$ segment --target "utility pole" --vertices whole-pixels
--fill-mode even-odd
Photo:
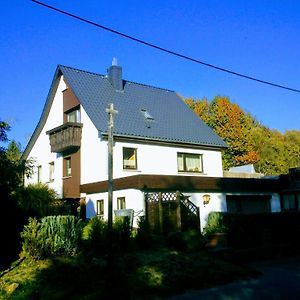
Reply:
[[[109,252],[111,252],[112,234],[112,227],[113,207],[113,154],[113,135],[114,119],[114,115],[118,113],[118,111],[114,110],[114,108],[113,103],[110,103],[106,109],[106,111],[108,114],[108,234]]]

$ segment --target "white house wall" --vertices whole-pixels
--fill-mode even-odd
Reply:
[[[145,207],[144,194],[140,190],[132,189],[127,190],[113,191],[113,211],[117,209],[117,198],[121,197],[125,197],[126,205],[126,209],[134,209],[134,217],[133,226],[137,228],[138,222],[138,217],[145,215]],[[104,219],[107,220],[108,216],[108,193],[98,193],[96,194],[90,194],[86,195],[86,217],[89,218],[96,216],[97,212],[97,200],[104,200]]]
[[[214,211],[219,212],[226,212],[227,210],[226,199],[226,195],[219,193],[208,193],[203,192],[199,193],[184,193],[184,195],[189,196],[190,196],[189,200],[195,204],[199,209],[200,225],[201,231],[203,231],[203,229],[206,225],[207,221],[207,217],[209,213]],[[206,193],[210,195],[210,202],[206,205],[203,204],[203,197]]]
[[[29,179],[25,178],[25,184],[36,183],[38,182],[37,166],[42,166],[41,177],[41,182],[46,183],[58,193],[59,197],[62,197],[62,158],[60,154],[51,152],[49,137],[45,132],[63,124],[63,95],[62,91],[67,87],[61,76],[59,83],[56,94],[55,94],[51,108],[45,124],[36,141],[28,156],[28,158],[34,159],[34,172],[33,176]],[[49,163],[54,161],[54,179],[51,183],[49,180]]]
[[[140,174],[178,175],[188,175],[218,177],[222,177],[222,168],[221,151],[214,151],[197,149],[185,148],[170,146],[151,145],[151,141],[147,144],[132,143],[116,142],[114,148],[114,174],[115,178],[123,177]],[[201,154],[203,158],[203,173],[188,173],[178,172],[177,159],[177,153],[179,152]],[[133,148],[137,148],[137,170],[123,170],[123,147]]]
[[[81,153],[81,184],[83,184],[105,180],[107,180],[107,141],[101,141],[98,131],[83,108],[81,108],[81,121],[83,124],[82,130]]]

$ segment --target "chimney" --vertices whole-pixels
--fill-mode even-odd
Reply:
[[[112,61],[112,65],[107,71],[108,75],[108,79],[115,90],[119,91],[123,91],[123,86],[122,73],[122,69],[121,67],[117,65],[117,59],[115,58],[114,57]]]

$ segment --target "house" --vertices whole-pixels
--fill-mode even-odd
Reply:
[[[277,179],[251,179],[223,178],[221,151],[227,147],[223,140],[188,108],[177,94],[173,91],[124,80],[121,67],[113,63],[105,76],[60,65],[57,67],[41,117],[23,155],[24,159],[32,158],[36,161],[33,177],[26,179],[25,184],[43,182],[56,190],[60,198],[70,203],[80,204],[88,218],[96,215],[103,218],[107,218],[108,204],[107,182],[108,176],[108,116],[106,112],[109,103],[113,103],[118,113],[114,118],[114,136],[113,159],[114,189],[113,210],[133,209],[135,226],[137,221],[137,216],[145,215],[150,219],[161,218],[154,211],[162,212],[161,207],[167,207],[163,203],[174,201],[177,205],[168,205],[170,211],[176,212],[175,224],[184,222],[182,213],[186,211],[185,216],[196,216],[198,225],[203,228],[207,214],[211,211],[239,211],[246,209],[268,211],[279,211],[281,207]]]

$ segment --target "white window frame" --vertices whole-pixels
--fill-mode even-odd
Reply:
[[[177,166],[178,172],[183,173],[203,173],[203,155],[198,153],[192,153],[178,152],[177,155]],[[188,166],[188,160],[189,156],[190,158],[194,157],[194,159],[199,159],[199,163],[198,167],[190,168]]]
[[[55,165],[54,161],[53,161],[49,163],[49,181],[52,182],[54,181],[54,179]]]
[[[127,147],[123,147],[122,156],[123,154],[123,160],[122,158],[123,164],[123,169],[126,170],[137,170],[137,148]],[[125,159],[125,151],[129,151],[127,150],[133,150],[134,160],[129,159]]]
[[[126,209],[126,201],[125,197],[118,197],[117,200],[117,210],[124,209]]]

